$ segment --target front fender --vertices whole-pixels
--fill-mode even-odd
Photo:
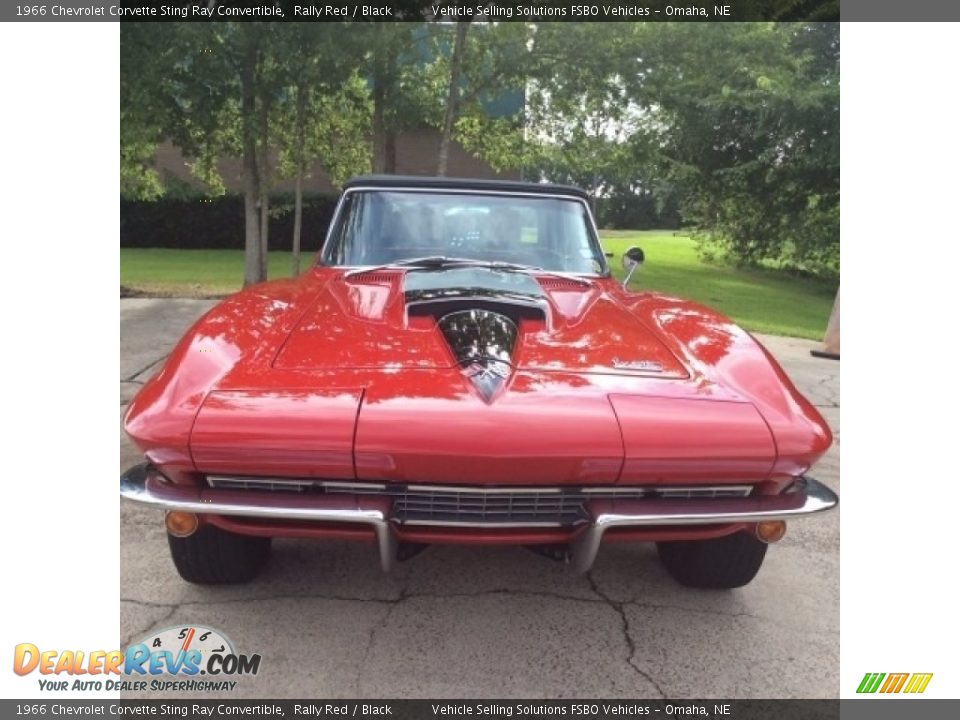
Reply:
[[[196,471],[189,447],[190,434],[198,412],[207,395],[226,374],[242,366],[248,369],[267,368],[287,335],[319,289],[318,280],[309,273],[298,281],[283,280],[260,284],[229,297],[212,308],[189,329],[177,344],[158,373],[149,380],[132,400],[124,417],[124,430],[143,452],[149,461],[174,473]]]
[[[721,385],[752,402],[769,427],[776,446],[776,459],[771,472],[774,477],[797,476],[807,471],[832,444],[833,437],[827,422],[812,404],[800,393],[775,359],[757,339],[721,314],[697,303],[649,293],[637,299],[633,306],[638,316],[656,330],[666,344],[677,353],[706,381]]]

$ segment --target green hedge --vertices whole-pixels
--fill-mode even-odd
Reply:
[[[186,199],[164,198],[154,201],[135,201],[120,199],[120,247],[199,249],[242,249],[244,245],[244,203],[241,195],[228,195],[215,198],[196,198]],[[304,252],[318,251],[327,230],[337,199],[334,195],[312,195],[304,198],[301,245]],[[293,194],[283,194],[271,198],[269,245],[272,250],[291,250],[293,227]]]

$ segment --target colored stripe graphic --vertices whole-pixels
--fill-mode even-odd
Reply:
[[[886,694],[906,693],[915,694],[923,693],[932,678],[933,673],[892,673],[888,675],[883,673],[871,673],[867,672],[855,692],[863,694],[870,694],[878,692]]]
[[[887,678],[880,690],[881,693],[899,693],[907,680],[909,673],[891,673]]]
[[[872,693],[876,692],[885,675],[884,673],[866,673],[856,692],[859,693]]]
[[[904,692],[907,693],[923,693],[930,681],[933,675],[932,673],[914,673],[911,677]]]

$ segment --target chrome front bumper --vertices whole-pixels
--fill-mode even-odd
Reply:
[[[120,494],[122,498],[167,511],[177,510],[202,514],[356,524],[371,527],[375,533],[382,569],[389,572],[395,562],[398,542],[389,522],[390,501],[375,497],[352,496],[357,502],[350,507],[342,498],[322,495],[309,498],[306,503],[302,497],[259,491],[239,491],[217,490],[200,487],[185,487],[173,485],[145,463],[128,469],[120,478]]]
[[[831,509],[838,504],[839,498],[831,489],[812,478],[800,477],[784,494],[773,496],[755,496],[733,499],[670,501],[623,501],[605,504],[593,503],[588,507],[593,521],[571,544],[571,563],[578,572],[586,572],[592,567],[605,533],[612,528],[751,523],[800,517]]]
[[[384,496],[355,494],[331,495],[309,495],[252,490],[227,490],[203,487],[185,487],[173,485],[145,463],[129,469],[120,477],[120,494],[122,498],[168,511],[175,510],[214,515],[340,523],[369,526],[375,534],[382,568],[388,572],[396,561],[398,540],[391,526],[392,499]],[[614,528],[751,523],[795,518],[831,509],[838,504],[838,496],[825,485],[809,477],[801,477],[782,495],[727,498],[670,500],[660,499],[595,499],[583,503],[589,520],[571,543],[571,563],[576,571],[586,572],[592,567],[606,532]]]

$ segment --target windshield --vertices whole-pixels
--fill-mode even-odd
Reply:
[[[560,272],[594,274],[606,273],[606,266],[585,204],[574,198],[414,191],[356,190],[346,194],[341,211],[322,254],[322,263],[337,266],[381,266],[422,257],[467,259],[495,263],[509,263]]]

